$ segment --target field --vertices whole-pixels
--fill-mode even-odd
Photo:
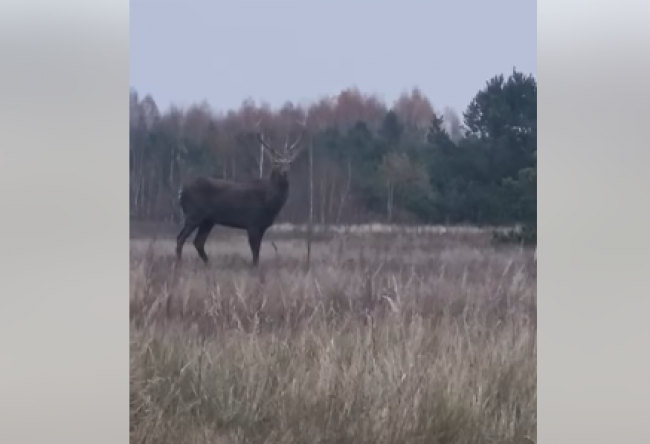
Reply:
[[[251,269],[247,242],[243,236],[227,237],[217,231],[206,248],[212,264],[202,265],[190,240],[186,245],[182,265],[175,266],[173,240],[131,238],[131,311],[130,388],[131,442],[164,444],[199,443],[527,443],[536,442],[536,368],[536,262],[532,251],[514,247],[492,247],[488,235],[476,230],[467,232],[391,233],[363,233],[319,235],[312,247],[312,268],[305,269],[305,239],[284,233],[269,238],[263,242],[260,269]]]

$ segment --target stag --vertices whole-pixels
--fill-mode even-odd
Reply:
[[[270,146],[259,129],[258,121],[257,138],[271,164],[270,176],[243,182],[239,182],[202,176],[186,184],[179,193],[179,199],[184,218],[184,225],[177,237],[176,257],[180,261],[184,244],[190,235],[198,229],[193,243],[199,256],[206,265],[209,260],[204,247],[213,226],[218,225],[230,228],[246,230],[254,266],[258,266],[261,243],[265,233],[273,223],[287,201],[289,190],[288,172],[290,167],[301,151],[300,143],[304,134],[304,122],[300,136],[290,145],[288,139],[282,150],[277,150]]]

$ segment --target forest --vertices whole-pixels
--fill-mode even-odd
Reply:
[[[132,221],[166,223],[177,223],[181,216],[176,199],[182,182],[202,174],[235,180],[251,179],[268,173],[255,134],[257,122],[262,122],[266,139],[275,144],[284,143],[286,137],[295,138],[301,129],[297,122],[305,122],[307,136],[303,139],[306,147],[292,166],[290,197],[277,222],[306,223],[309,217],[311,189],[314,223],[323,225],[377,222],[395,224],[425,224],[524,227],[524,240],[536,240],[537,198],[537,83],[535,78],[513,69],[509,75],[500,74],[488,79],[461,114],[450,108],[439,109],[417,88],[404,92],[391,106],[373,94],[365,94],[356,88],[349,88],[332,97],[322,97],[307,104],[286,103],[277,109],[246,99],[238,109],[218,110],[218,104],[198,103],[183,109],[173,106],[161,112],[151,94],[142,96],[133,86],[130,91],[130,217]],[[313,172],[310,183],[309,157],[311,149]]]

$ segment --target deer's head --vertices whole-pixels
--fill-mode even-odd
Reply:
[[[257,138],[264,148],[264,152],[271,163],[271,179],[277,179],[286,180],[291,165],[299,155],[302,150],[302,148],[300,144],[303,138],[305,130],[305,123],[297,122],[301,125],[302,130],[299,136],[293,143],[289,144],[288,135],[283,148],[278,149],[273,148],[265,139],[261,130],[259,130],[259,121],[257,125],[258,127]]]

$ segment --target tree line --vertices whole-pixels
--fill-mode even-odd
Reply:
[[[509,76],[497,75],[487,81],[460,116],[453,109],[435,110],[428,98],[417,88],[404,94],[390,107],[376,96],[364,94],[354,87],[332,97],[324,97],[308,105],[300,105],[289,102],[277,109],[246,99],[238,109],[218,113],[205,102],[182,109],[173,105],[162,113],[151,95],[141,96],[133,87],[130,92],[130,215],[132,220],[152,222],[178,222],[180,215],[176,199],[178,191],[185,180],[200,174],[236,180],[245,180],[269,173],[255,135],[256,123],[261,122],[266,138],[277,145],[302,129],[296,122],[305,122],[313,159],[313,175],[310,182],[307,149],[295,162],[290,173],[291,195],[278,221],[304,224],[309,216],[310,184],[313,188],[313,222],[324,225],[368,222],[490,225],[522,225],[532,234],[536,228],[537,80],[514,69]]]

